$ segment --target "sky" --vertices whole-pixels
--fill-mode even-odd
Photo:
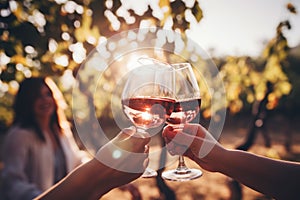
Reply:
[[[275,37],[276,33],[276,28],[280,21],[289,19],[292,27],[291,31],[286,29],[284,33],[287,38],[289,46],[294,47],[300,44],[300,0],[199,0],[200,6],[203,12],[203,18],[197,25],[193,26],[189,37],[198,44],[212,56],[240,55],[259,56],[266,42]],[[286,8],[286,4],[290,2],[295,6],[298,13],[296,15],[289,12]]]

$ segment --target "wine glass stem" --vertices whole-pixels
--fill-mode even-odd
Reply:
[[[146,167],[146,168],[142,176],[144,178],[148,178],[157,176],[157,171],[156,171],[149,167]],[[143,136],[148,137],[148,132],[147,134],[146,129],[140,127],[136,127],[137,131],[137,133],[138,133]]]
[[[185,164],[184,158],[183,156],[179,156],[179,161],[176,171],[176,173],[181,174],[189,173],[190,171],[186,165]]]

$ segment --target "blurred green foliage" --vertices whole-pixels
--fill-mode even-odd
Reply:
[[[149,1],[145,4],[140,4],[130,7],[124,1],[116,0],[78,0],[74,1],[66,0],[34,1],[24,0],[20,1],[9,0],[1,2],[0,39],[0,121],[3,127],[9,125],[13,118],[11,106],[20,81],[26,77],[47,75],[54,77],[70,105],[72,101],[72,81],[76,76],[82,65],[90,65],[85,60],[98,44],[124,31],[142,27],[146,25],[163,28],[168,28],[184,34],[192,25],[201,21],[203,14],[198,1],[160,0],[157,4]],[[278,24],[276,37],[270,40],[260,58],[240,57],[214,58],[224,84],[226,92],[226,108],[233,113],[238,113],[255,101],[260,100],[265,96],[267,82],[272,82],[274,90],[268,97],[268,109],[274,109],[279,106],[280,99],[293,93],[299,86],[299,73],[293,73],[295,63],[299,63],[299,55],[290,57],[288,42],[284,35],[284,30],[292,28],[287,20]],[[101,114],[105,113],[107,118],[112,118],[110,107],[111,100],[107,93],[111,93],[117,87],[115,77],[120,77],[127,71],[121,68],[128,63],[106,63],[99,59],[98,64],[104,67],[111,64],[111,68],[103,73],[103,87],[91,88],[89,82],[95,81],[95,73],[99,73],[99,70],[85,72],[79,81],[79,90],[86,96],[81,98],[82,104],[74,110],[86,110],[86,113],[82,112],[82,119],[89,119],[90,111],[94,107],[87,107],[91,101],[96,108],[96,113],[101,119]],[[182,49],[179,56],[166,54],[164,59],[169,62],[182,61],[182,58],[192,58],[189,60],[193,65],[200,66],[202,75],[213,80],[215,74],[207,71],[204,59],[197,54],[197,50]],[[204,117],[209,117],[221,107],[212,110],[210,106],[210,94],[199,74],[198,78],[204,100],[202,113]],[[107,55],[112,58],[116,56],[115,49],[111,48],[106,44],[106,49],[111,52]],[[287,5],[289,14],[296,14],[296,10],[291,3]],[[162,44],[164,48],[176,48],[173,41]],[[67,114],[71,119],[72,113],[68,109]],[[144,51],[151,56],[155,53]],[[102,100],[94,102],[94,98]],[[149,41],[154,38],[145,38]],[[94,93],[97,88],[96,97]]]

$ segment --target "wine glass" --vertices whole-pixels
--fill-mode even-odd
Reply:
[[[189,63],[177,63],[172,65],[175,71],[173,78],[174,83],[173,86],[173,90],[175,97],[176,102],[170,117],[166,119],[166,123],[171,125],[175,128],[183,128],[185,123],[192,121],[196,117],[200,110],[201,100],[200,95],[200,91],[196,79],[191,66]],[[191,169],[186,166],[183,156],[179,156],[179,163],[176,169],[166,171],[162,173],[162,177],[167,180],[178,181],[185,181],[195,179],[202,175],[202,171],[198,169]]]
[[[136,127],[138,134],[149,136],[145,131],[151,128],[155,128],[164,125],[166,120],[170,116],[175,101],[173,97],[172,84],[173,84],[172,80],[174,71],[172,66],[153,60],[149,60],[148,64],[143,64],[142,66],[135,68],[129,72],[128,77],[124,85],[123,91],[121,96],[122,108],[125,114]],[[147,167],[142,177],[153,177],[157,175],[156,171]]]

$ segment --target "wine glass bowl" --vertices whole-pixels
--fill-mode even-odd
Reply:
[[[148,96],[150,97],[135,97],[128,99],[123,100],[122,103],[124,107],[124,111],[125,113],[135,126],[139,128],[144,130],[157,127],[163,125],[165,122],[166,116],[170,116],[172,109],[173,111],[173,104],[174,100],[165,98],[156,98],[152,97]]]

